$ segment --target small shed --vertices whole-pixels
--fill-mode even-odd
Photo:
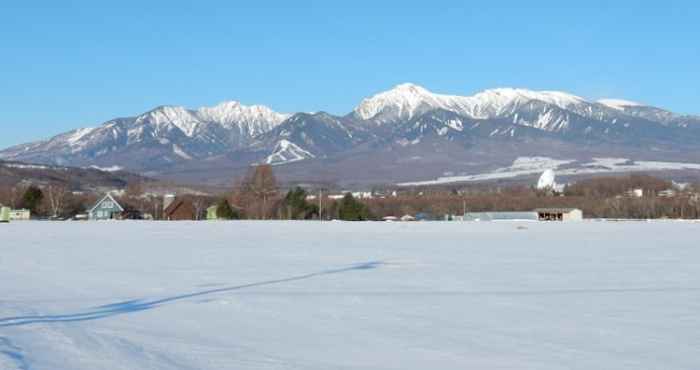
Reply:
[[[113,198],[111,194],[107,194],[92,207],[89,211],[89,220],[106,220],[117,219],[121,218],[122,211],[124,213],[124,208]]]
[[[541,221],[558,221],[562,222],[569,221],[581,221],[583,218],[583,214],[581,210],[576,208],[542,208],[534,210],[538,215],[538,219]]]
[[[169,221],[197,220],[197,213],[195,208],[193,204],[189,199],[178,198],[170,203],[168,207],[164,209],[164,218]]]
[[[0,223],[6,223],[10,222],[10,208],[8,207],[0,207]]]
[[[208,207],[206,211],[207,211],[207,217],[206,215],[207,220],[219,220],[218,212],[219,206],[217,205],[213,205],[209,207]]]
[[[27,209],[14,209],[10,211],[10,219],[14,221],[26,221],[31,219],[31,211]]]

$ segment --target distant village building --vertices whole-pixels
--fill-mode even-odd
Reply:
[[[414,217],[416,221],[428,221],[435,220],[435,216],[432,215],[432,214],[425,212],[418,212]]]
[[[207,214],[206,219],[212,221],[219,220],[223,220],[223,219],[220,214],[219,210],[220,206],[218,205],[213,205],[207,208]]]
[[[138,210],[126,204],[125,209],[122,213],[118,215],[117,219],[128,220],[139,220],[143,219],[143,214]]]
[[[370,191],[363,191],[359,192],[353,192],[352,194],[354,198],[361,199],[373,199],[373,193]]]
[[[197,220],[197,213],[195,208],[191,200],[184,198],[175,198],[164,210],[164,218],[169,221],[174,221]]]
[[[219,209],[218,205],[213,205],[209,207],[208,207],[206,211],[207,212],[206,219],[209,220],[218,220],[220,219],[218,215],[218,209]]]
[[[544,208],[542,209],[537,209],[531,212],[469,212],[465,213],[461,220],[466,221],[577,221],[583,219],[582,210],[571,208]],[[457,220],[459,217],[452,217],[452,220]],[[449,220],[450,217],[445,218]]]
[[[464,214],[463,220],[466,221],[535,221],[539,220],[537,212],[469,212]]]
[[[27,221],[31,219],[31,211],[27,209],[14,209],[10,211],[10,219],[14,221]]]
[[[175,201],[176,197],[174,194],[165,194],[163,198],[163,209],[167,209],[170,205],[171,204]]]
[[[107,194],[92,207],[89,212],[89,220],[103,220],[120,219],[122,214],[125,210],[112,196],[111,194]]]
[[[581,209],[572,208],[543,208],[534,210],[537,214],[540,221],[580,221],[584,218]]]
[[[206,209],[206,220],[228,220],[241,218],[240,217],[241,208],[235,205],[227,204],[230,208],[231,214],[227,215],[227,211],[222,211],[222,205],[218,204],[214,204]]]
[[[630,197],[638,198],[642,198],[644,194],[644,193],[643,189],[639,188],[640,189],[632,189],[628,191],[627,191],[626,195]]]
[[[670,198],[676,196],[676,191],[672,189],[665,189],[667,190],[660,191],[658,194],[659,197]]]
[[[10,208],[8,207],[4,207],[0,206],[0,223],[6,223],[10,222]]]
[[[85,221],[89,220],[89,214],[84,214],[80,213],[82,214],[76,214],[73,218],[74,221]]]

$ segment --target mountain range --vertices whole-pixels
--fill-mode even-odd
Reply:
[[[138,116],[114,119],[93,128],[81,128],[42,141],[14,146],[0,151],[0,159],[45,164],[80,166],[118,167],[153,177],[212,184],[226,183],[239,176],[253,163],[274,164],[280,176],[289,181],[318,181],[348,184],[380,184],[416,181],[488,172],[507,166],[520,158],[546,158],[566,160],[569,167],[591,162],[594,157],[672,163],[700,162],[700,117],[678,114],[654,106],[616,99],[593,101],[562,92],[504,88],[488,90],[469,96],[436,94],[416,85],[407,83],[362,100],[353,111],[343,116],[336,116],[325,112],[288,114],[275,112],[264,105],[246,106],[234,101],[194,110],[173,106],[161,106]]]

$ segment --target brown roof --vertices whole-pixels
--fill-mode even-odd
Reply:
[[[163,210],[164,214],[169,215],[175,212],[179,206],[180,207],[184,202],[184,201],[180,199],[176,199],[169,205]]]
[[[194,208],[190,200],[186,199],[176,199],[166,208],[164,209],[164,213],[165,217],[169,219],[173,218],[181,220],[189,219],[193,219],[196,217]]]

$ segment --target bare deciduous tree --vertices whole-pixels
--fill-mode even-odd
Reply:
[[[27,189],[27,184],[19,183],[12,187],[11,186],[9,197],[9,204],[11,208],[17,208],[20,206],[21,200],[23,196]]]
[[[11,191],[12,193],[11,187],[7,186],[0,186],[0,205],[5,205],[9,206],[11,201]]]
[[[258,214],[259,218],[266,219],[269,212],[268,203],[270,198],[277,194],[277,181],[274,175],[273,170],[271,165],[258,165],[250,169],[242,184],[242,190],[244,194],[248,194],[253,196],[257,202]]]
[[[68,195],[68,190],[66,186],[61,184],[54,183],[45,187],[44,192],[46,196],[44,197],[48,203],[49,211],[53,217],[58,217],[63,213],[66,202]]]
[[[208,203],[206,198],[201,196],[194,196],[191,201],[193,209],[194,209],[195,213],[195,220],[201,220]]]

